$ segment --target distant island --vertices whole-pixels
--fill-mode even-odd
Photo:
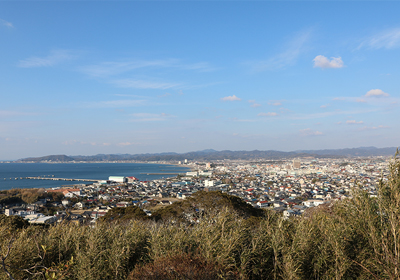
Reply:
[[[101,154],[89,156],[81,156],[51,155],[40,157],[32,157],[20,159],[14,162],[96,162],[125,161],[140,161],[144,162],[151,161],[174,161],[195,160],[200,161],[223,160],[245,160],[268,159],[274,160],[283,159],[289,159],[303,157],[328,158],[336,157],[358,157],[381,156],[393,156],[398,148],[394,147],[380,148],[372,147],[361,147],[357,148],[335,149],[313,150],[300,150],[287,152],[271,150],[263,151],[258,150],[248,151],[232,151],[228,150],[218,151],[210,149],[185,153],[157,153],[135,154]]]

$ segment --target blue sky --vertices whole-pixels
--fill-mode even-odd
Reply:
[[[17,2],[0,2],[0,160],[53,154],[86,155],[101,153],[129,153],[184,152],[211,148],[218,150],[278,150],[287,151],[303,149],[347,148],[365,146],[387,147],[399,145],[400,133],[400,16],[400,2],[364,2],[236,1],[178,2],[116,1],[47,1]]]

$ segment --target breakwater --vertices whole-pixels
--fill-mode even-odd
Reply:
[[[9,180],[43,180],[62,181],[72,181],[91,182],[98,182],[102,180],[94,179],[88,179],[70,178],[59,178],[51,177],[39,176],[35,176],[33,177],[25,177],[9,178]],[[3,180],[8,180],[8,178],[3,178]]]

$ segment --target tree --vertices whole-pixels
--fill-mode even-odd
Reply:
[[[147,215],[143,210],[136,206],[131,205],[133,206],[123,207],[117,207],[112,209],[108,211],[106,215],[100,218],[100,221],[105,221],[112,222],[110,221],[119,222],[123,222],[131,220],[144,220],[149,219]]]

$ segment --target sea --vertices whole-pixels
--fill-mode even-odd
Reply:
[[[191,169],[183,166],[160,164],[136,163],[44,163],[0,163],[0,190],[6,190],[20,188],[50,188],[59,187],[67,185],[80,184],[88,184],[91,182],[77,181],[59,181],[31,179],[20,179],[28,177],[46,177],[78,179],[106,180],[111,176],[131,176],[135,177],[141,181],[147,181],[165,178],[175,177],[177,175],[170,175],[164,173],[185,173]],[[159,173],[158,175],[150,173]]]

